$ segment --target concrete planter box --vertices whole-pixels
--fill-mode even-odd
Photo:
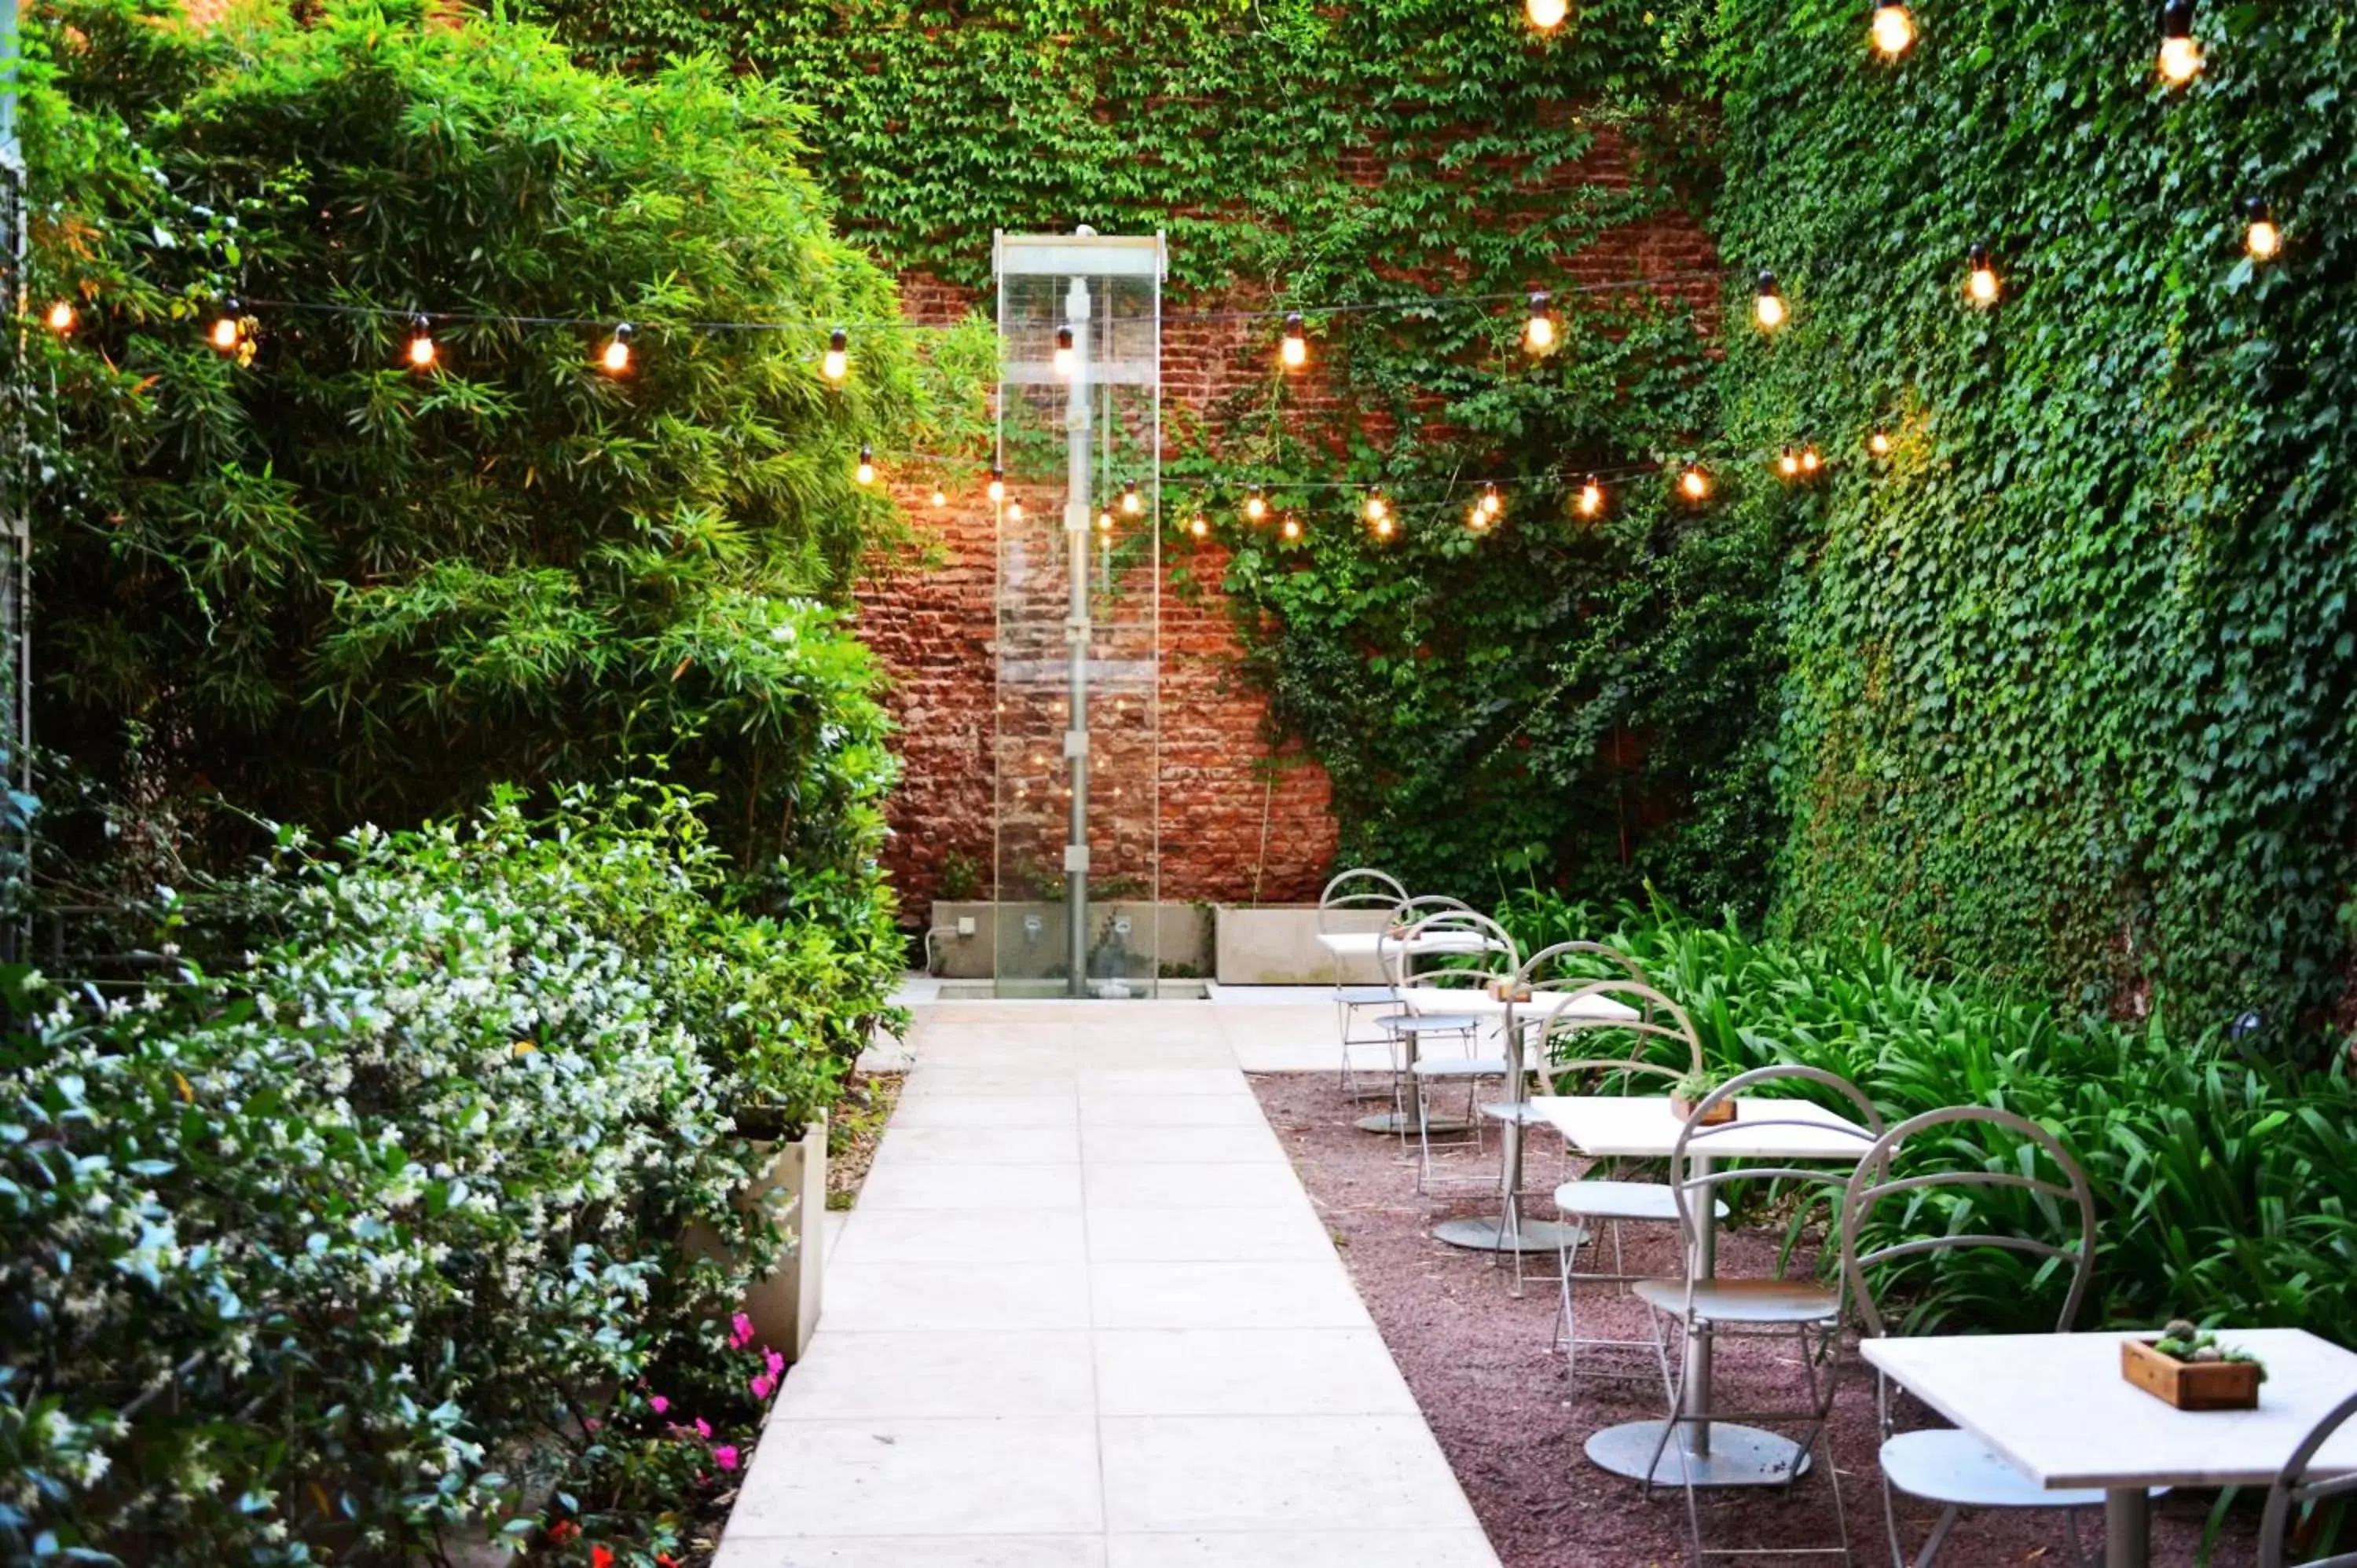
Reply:
[[[1042,973],[1063,963],[1067,950],[1067,907],[1060,901],[999,902],[940,900],[931,905],[929,946],[933,974],[951,980],[990,980],[996,976],[998,942],[1009,943],[1012,972]],[[1201,973],[1209,968],[1211,924],[1206,908],[1184,903],[1115,899],[1092,903],[1089,913],[1093,934],[1103,935],[1114,920],[1128,919],[1131,929],[1125,944],[1135,953],[1156,955],[1164,968],[1181,966]]]
[[[767,1167],[737,1199],[740,1212],[768,1211],[788,1247],[770,1274],[750,1283],[741,1306],[754,1326],[759,1342],[777,1349],[789,1362],[799,1361],[818,1325],[823,1299],[827,1124],[823,1112],[795,1140],[780,1144],[755,1144],[755,1149],[770,1155]],[[727,1253],[719,1238],[705,1227],[693,1226],[683,1239],[683,1247],[694,1255],[718,1258]],[[770,1200],[772,1192],[785,1195],[782,1199]]]
[[[1232,985],[1331,985],[1337,979],[1335,958],[1318,943],[1319,916],[1316,906],[1222,907],[1217,908],[1215,976],[1219,983]],[[1335,910],[1328,918],[1329,929],[1377,931],[1391,918],[1387,909]],[[1344,961],[1339,974],[1345,983],[1381,983],[1382,975],[1373,957]]]

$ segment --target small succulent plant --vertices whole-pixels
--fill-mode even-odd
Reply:
[[[2266,1369],[2248,1352],[2221,1345],[2214,1334],[2204,1330],[2189,1319],[2176,1318],[2165,1325],[2160,1337],[2153,1343],[2153,1348],[2159,1353],[2192,1364],[2224,1362],[2258,1364],[2262,1382],[2266,1378]]]

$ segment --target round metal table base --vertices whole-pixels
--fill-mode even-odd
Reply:
[[[1436,1225],[1431,1232],[1437,1240],[1460,1248],[1501,1252],[1551,1253],[1577,1242],[1581,1234],[1576,1226],[1526,1219],[1521,1222],[1517,1235],[1508,1236],[1502,1216],[1450,1219]]]
[[[1700,1457],[1684,1452],[1691,1426],[1674,1434],[1651,1477],[1654,1485],[1675,1487],[1690,1479],[1698,1487],[1777,1486],[1807,1472],[1811,1459],[1794,1442],[1767,1431],[1728,1423],[1713,1423],[1710,1428],[1710,1454]],[[1592,1434],[1584,1445],[1588,1457],[1600,1467],[1628,1478],[1642,1480],[1662,1437],[1663,1421],[1648,1420],[1610,1426]]]
[[[1413,1135],[1416,1130],[1416,1120],[1412,1114],[1392,1112],[1369,1115],[1357,1119],[1356,1125],[1362,1130],[1372,1133]],[[1432,1133],[1458,1133],[1468,1130],[1470,1123],[1459,1118],[1430,1118],[1426,1124]]]

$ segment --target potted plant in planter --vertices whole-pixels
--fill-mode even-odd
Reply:
[[[1681,1076],[1671,1089],[1669,1101],[1672,1113],[1683,1121],[1693,1118],[1696,1107],[1728,1079],[1728,1074],[1706,1069]],[[1716,1125],[1737,1120],[1739,1101],[1730,1098],[1714,1106],[1701,1123],[1705,1125]]]
[[[2154,1338],[2132,1337],[2122,1341],[2122,1374],[2127,1381],[2181,1411],[2255,1409],[2259,1386],[2266,1378],[2263,1363],[2247,1352],[2220,1344],[2215,1334],[2200,1328],[2188,1319],[2174,1319]]]

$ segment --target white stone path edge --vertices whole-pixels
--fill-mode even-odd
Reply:
[[[825,1312],[806,1359],[786,1379],[727,1526],[715,1568],[1493,1568],[1499,1563],[1243,1077],[1243,1067],[1332,1067],[1333,1019],[1326,1008],[1166,1003],[996,1003],[924,1004],[909,1043],[917,1063],[864,1188],[829,1256]]]

